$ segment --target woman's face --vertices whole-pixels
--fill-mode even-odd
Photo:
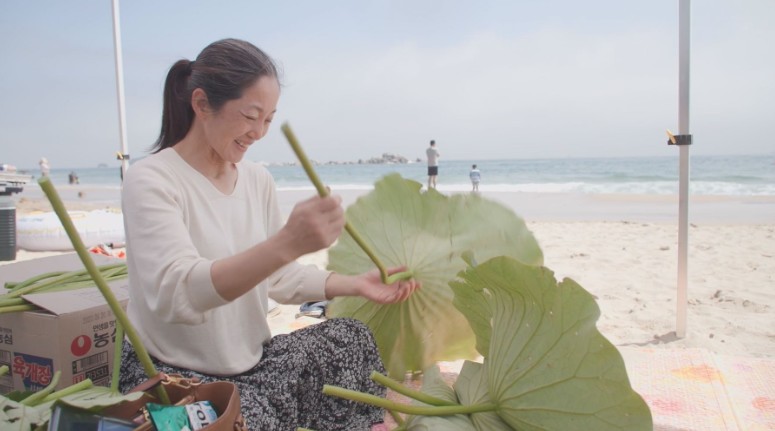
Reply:
[[[226,102],[219,111],[215,112],[203,119],[205,137],[212,151],[223,161],[237,163],[243,158],[250,145],[262,138],[267,132],[275,113],[280,93],[279,84],[276,78],[268,76],[260,77],[253,85],[245,89],[241,98]]]

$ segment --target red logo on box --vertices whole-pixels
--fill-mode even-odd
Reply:
[[[36,391],[44,388],[51,383],[53,372],[53,363],[52,359],[21,353],[15,353],[13,360],[13,373],[21,376],[25,389],[32,391]]]
[[[91,338],[85,335],[80,335],[73,339],[71,343],[71,352],[74,356],[78,357],[82,356],[86,354],[90,351],[92,344]]]

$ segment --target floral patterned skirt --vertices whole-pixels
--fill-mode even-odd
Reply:
[[[240,390],[242,411],[250,430],[272,431],[276,430],[289,431],[304,427],[320,431],[349,430],[370,430],[373,424],[383,422],[384,410],[367,405],[324,395],[321,390],[325,383],[384,397],[387,389],[369,379],[372,371],[386,373],[371,333],[363,323],[354,319],[337,318],[304,328],[287,335],[277,335],[264,347],[263,356],[258,364],[244,373],[228,377],[207,375],[172,366],[152,359],[159,372],[180,374],[189,377],[199,377],[203,382],[226,380],[234,382]],[[126,392],[148,378],[131,345],[124,341],[120,379],[121,392]]]

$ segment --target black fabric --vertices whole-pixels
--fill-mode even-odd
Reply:
[[[437,176],[438,174],[438,166],[429,166],[428,169],[428,176]]]
[[[350,430],[370,430],[372,424],[383,422],[384,410],[322,394],[323,385],[328,384],[365,392],[382,397],[386,396],[386,388],[373,382],[369,377],[372,371],[386,373],[371,333],[364,324],[357,320],[339,318],[325,321],[296,331],[287,335],[277,335],[265,346],[262,359],[254,368],[242,374],[230,377],[212,376],[174,367],[153,359],[158,372],[181,374],[188,377],[198,377],[206,382],[220,380],[232,381],[239,387],[243,413],[249,430],[275,431],[295,430],[298,426],[323,431]],[[131,345],[124,342],[120,375],[120,389],[124,393],[146,380],[147,376]]]

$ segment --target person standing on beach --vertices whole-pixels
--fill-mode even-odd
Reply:
[[[427,161],[428,167],[428,189],[436,188],[436,181],[438,174],[438,160],[440,156],[439,152],[436,148],[435,140],[430,140],[430,146],[426,150]]]
[[[44,157],[42,157],[39,162],[39,165],[42,177],[46,177],[49,176],[50,168],[48,160]]]
[[[125,221],[129,291],[127,314],[159,371],[199,378],[203,381],[228,380],[237,384],[248,429],[288,430],[297,428],[367,430],[383,420],[384,410],[322,394],[324,383],[385,397],[387,390],[370,379],[371,371],[386,373],[373,337],[365,323],[349,318],[330,319],[285,335],[272,336],[267,318],[269,297],[280,303],[298,303],[344,296],[360,296],[382,305],[405,301],[420,285],[416,280],[404,280],[388,285],[381,283],[378,269],[357,275],[344,275],[296,263],[297,257],[329,247],[341,234],[345,221],[340,196],[312,197],[295,205],[286,222],[278,204],[275,183],[265,166],[243,159],[250,146],[265,136],[273,119],[280,94],[279,76],[274,61],[251,42],[226,38],[206,46],[194,62],[183,58],[172,66],[165,81],[162,126],[152,154],[132,165],[123,182],[122,207]],[[119,384],[123,392],[148,379],[131,343],[124,342]],[[406,269],[398,266],[387,271],[391,274]]]
[[[478,192],[479,190],[479,185],[481,177],[481,175],[479,169],[478,169],[476,164],[473,164],[470,172],[469,175],[472,185],[472,191],[474,192]]]

